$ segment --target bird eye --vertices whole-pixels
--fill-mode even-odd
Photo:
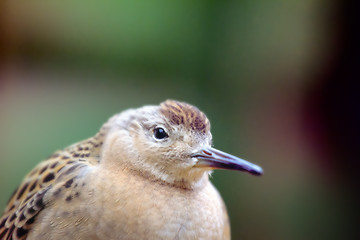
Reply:
[[[157,139],[163,139],[168,137],[168,135],[164,129],[160,127],[156,128],[154,130],[154,137]]]

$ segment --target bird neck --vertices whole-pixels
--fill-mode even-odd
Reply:
[[[204,187],[209,181],[209,176],[208,178],[210,172],[200,168],[189,169],[186,171],[181,172],[177,171],[172,171],[168,169],[163,169],[155,167],[150,165],[148,166],[146,162],[137,162],[127,161],[121,158],[117,158],[113,152],[108,155],[103,155],[103,160],[101,164],[101,168],[104,168],[111,172],[115,172],[118,174],[131,174],[143,178],[145,181],[156,182],[162,185],[166,185],[183,189],[187,189],[191,190],[200,189]],[[116,161],[106,161],[110,159]],[[120,161],[123,164],[119,164]]]
[[[209,171],[206,171],[198,169],[192,169],[191,173],[171,175],[163,172],[151,171],[146,171],[131,167],[124,169],[137,175],[141,177],[147,181],[156,182],[162,185],[166,185],[178,188],[192,190],[196,190],[201,189],[206,186],[209,181]]]

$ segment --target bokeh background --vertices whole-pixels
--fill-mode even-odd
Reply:
[[[227,171],[215,171],[212,180],[224,198],[231,218],[233,239],[359,239],[358,190],[360,101],[356,82],[359,78],[359,29],[352,24],[360,19],[350,2],[331,0],[251,0],[228,1],[184,0],[142,0],[72,1],[4,0],[0,2],[0,208],[4,208],[9,196],[21,181],[22,177],[40,161],[56,150],[93,135],[110,116],[127,108],[158,103],[169,98],[193,103],[206,113],[212,123],[215,147],[261,165],[266,173],[261,178],[242,173]]]

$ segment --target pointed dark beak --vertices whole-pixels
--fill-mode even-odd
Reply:
[[[209,147],[205,147],[198,152],[193,154],[191,158],[196,158],[198,161],[195,167],[206,167],[216,169],[225,169],[243,171],[248,172],[251,174],[259,176],[263,174],[263,171],[261,167],[251,163],[247,161],[213,148]]]

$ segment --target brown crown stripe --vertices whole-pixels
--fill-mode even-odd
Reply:
[[[160,104],[161,110],[160,108],[161,113],[169,119],[172,124],[183,125],[192,129],[199,132],[205,133],[210,130],[210,125],[209,121],[205,115],[197,108],[189,104],[176,101],[172,100],[168,100]]]

